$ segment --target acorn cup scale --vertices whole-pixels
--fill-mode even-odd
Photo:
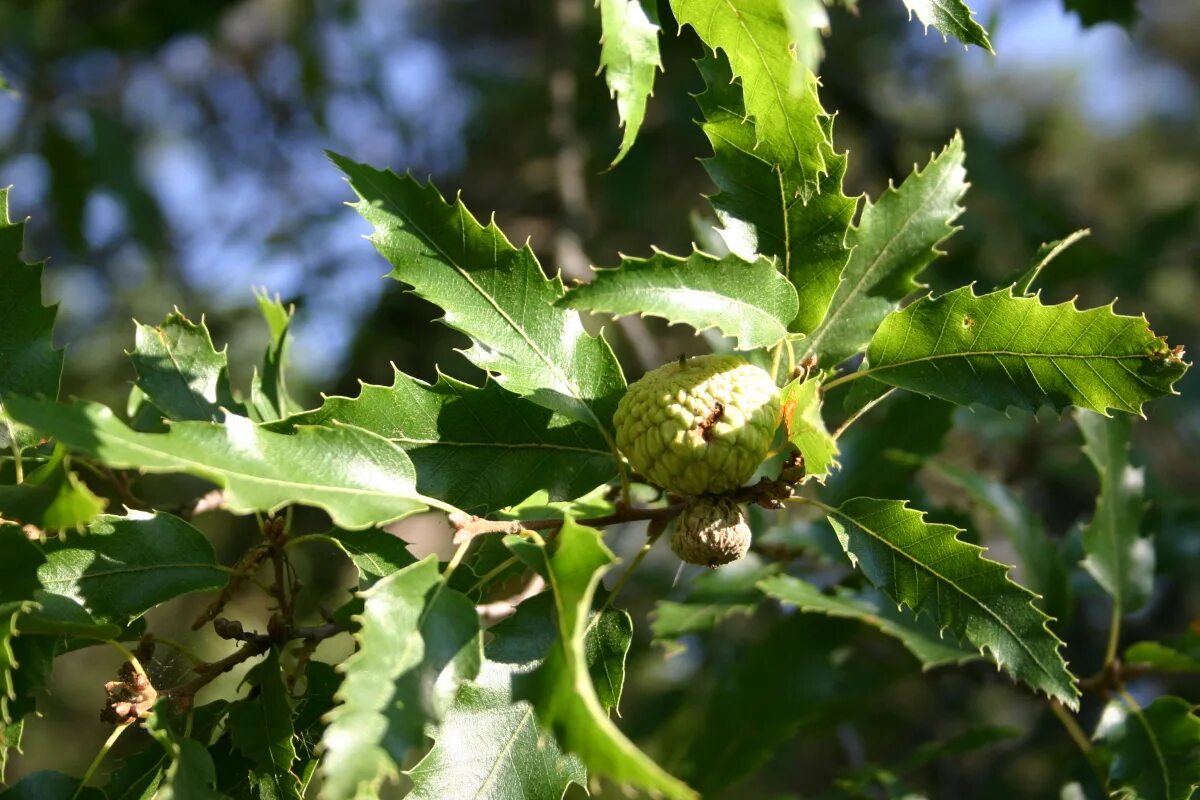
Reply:
[[[618,406],[614,418],[618,445],[634,470],[668,491],[690,496],[728,492],[746,484],[766,456],[779,421],[780,405],[777,386],[767,372],[737,356],[709,355],[671,362],[650,372],[631,385]]]
[[[715,569],[720,566],[740,559],[745,556],[751,545],[751,531],[741,508],[733,499],[719,497],[702,497],[693,499],[676,519],[670,545],[673,552],[685,562]]]

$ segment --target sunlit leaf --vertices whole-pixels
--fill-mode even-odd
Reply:
[[[976,297],[970,287],[962,287],[938,297],[924,297],[886,318],[872,338],[868,352],[870,377],[891,385],[965,405],[977,403],[1002,410],[1012,406],[1034,410],[1046,403],[1060,410],[1071,404],[1104,413],[1109,408],[1140,415],[1144,401],[1172,393],[1174,383],[1188,370],[1181,353],[1151,331],[1145,318],[1119,315],[1109,307],[1078,310],[1071,301],[1047,307],[1034,297],[1016,297],[1007,289]]]
[[[137,324],[135,346],[130,356],[138,376],[137,385],[147,399],[170,420],[222,421],[227,410],[244,415],[244,409],[233,398],[229,382],[226,351],[216,351],[205,323],[193,323],[177,312],[168,315],[160,326]]]
[[[777,0],[672,0],[671,6],[680,25],[690,25],[709,48],[725,52],[735,76],[745,90],[745,111],[754,120],[759,150],[764,160],[773,164],[785,164],[801,178],[797,187],[801,200],[807,200],[818,188],[821,176],[830,169],[825,159],[828,137],[823,121],[825,114],[817,96],[817,82],[811,71],[805,70],[798,80],[794,44],[783,5]]]
[[[292,430],[296,425],[345,423],[379,434],[406,451],[415,465],[418,491],[474,513],[487,513],[520,502],[539,490],[547,490],[554,499],[575,499],[615,476],[617,467],[608,444],[598,431],[510,392],[489,380],[481,389],[440,374],[435,385],[426,384],[397,370],[391,387],[362,384],[358,398],[328,397],[320,408],[269,426],[275,430]]]
[[[269,421],[276,420],[301,411],[302,407],[291,397],[287,389],[285,376],[286,364],[290,347],[290,330],[294,308],[283,304],[277,297],[273,299],[264,292],[256,292],[255,296],[260,312],[267,324],[270,338],[260,371],[256,371],[252,379],[249,405],[250,415],[257,421]]]
[[[56,447],[51,457],[26,475],[24,482],[16,485],[0,485],[0,517],[30,525],[45,531],[74,531],[91,521],[104,509],[106,502],[92,493],[70,468],[65,449]]]
[[[808,338],[807,351],[818,356],[823,366],[834,366],[864,348],[886,315],[897,308],[900,301],[921,287],[915,278],[943,252],[938,247],[959,228],[952,223],[963,211],[960,201],[967,188],[962,138],[957,133],[940,153],[934,156],[922,171],[915,168],[899,187],[891,186],[873,203],[867,200],[857,226],[851,229],[845,244],[853,249],[824,319]]]
[[[973,13],[963,0],[903,0],[905,6],[911,14],[915,14],[926,29],[932,25],[942,33],[944,39],[952,35],[965,45],[974,44],[992,53],[992,47],[986,30],[973,19]]]
[[[628,740],[609,718],[594,688],[585,653],[585,638],[591,603],[601,576],[615,559],[597,531],[568,520],[550,544],[540,544],[515,536],[506,537],[506,542],[518,557],[545,575],[554,595],[558,637],[542,664],[517,682],[516,696],[531,703],[541,724],[551,729],[563,749],[579,756],[590,774],[606,777],[620,785],[635,785],[643,792],[658,793],[668,798],[694,798],[696,793],[664,771]]]
[[[541,405],[607,432],[625,384],[620,367],[606,341],[586,334],[576,311],[555,307],[564,290],[560,278],[546,279],[530,247],[515,248],[493,222],[483,227],[458,199],[448,204],[432,184],[423,185],[411,177],[376,169],[330,154],[361,200],[354,206],[374,228],[373,243],[394,268],[390,276],[413,287],[414,292],[445,310],[443,322],[470,337],[474,345],[464,354],[479,367],[493,373],[504,387]]]
[[[662,68],[658,45],[659,30],[656,5],[652,0],[596,0],[601,16],[601,49],[599,63],[611,96],[615,97],[619,116],[624,132],[620,148],[612,164],[618,164],[631,149],[645,116],[646,106],[653,89],[656,71]]]
[[[791,382],[780,391],[782,418],[788,441],[797,448],[804,461],[805,479],[814,478],[821,482],[838,464],[836,459],[838,452],[837,442],[829,433],[822,418],[822,400],[819,381],[800,378]]]
[[[1125,662],[1133,664],[1142,664],[1154,670],[1168,672],[1189,672],[1200,673],[1200,632],[1189,632],[1176,640],[1169,640],[1165,642],[1146,641],[1136,643],[1125,650]]]
[[[435,748],[409,773],[414,783],[413,800],[439,800],[452,797],[525,798],[532,800],[559,800],[570,783],[586,786],[586,771],[577,757],[564,754],[553,737],[540,730],[531,704],[515,698],[513,688],[519,676],[535,670],[555,641],[554,597],[546,593],[522,602],[515,615],[490,629],[491,638],[478,679],[463,684],[437,732]],[[610,669],[613,679],[606,684],[619,686],[623,678],[625,653],[630,643],[629,615],[609,608],[593,619],[584,642],[592,674]]]
[[[112,467],[138,469],[145,472],[188,473],[211,480],[225,489],[227,507],[236,513],[276,510],[292,502],[324,508],[339,525],[349,528],[365,527],[406,516],[426,508],[416,490],[414,467],[405,452],[376,434],[351,426],[298,428],[294,434],[275,433],[255,425],[250,419],[229,414],[223,423],[177,422],[165,433],[142,433],[129,429],[106,407],[92,403],[63,405],[14,397],[8,410],[15,418],[57,439],[71,450],[84,453]]]
[[[434,555],[378,581],[364,593],[365,603],[355,638],[359,649],[342,665],[344,680],[336,695],[339,705],[330,713],[322,741],[322,796],[331,800],[374,797],[383,784],[398,777],[404,760],[425,741],[425,723],[438,718],[451,702],[461,681],[477,675],[482,658],[481,636],[474,605],[461,594],[444,586]]]
[[[699,332],[715,327],[722,335],[736,339],[738,349],[748,350],[771,346],[788,334],[787,325],[795,317],[798,306],[796,291],[771,261],[764,258],[747,261],[736,255],[719,258],[695,251],[683,259],[660,251],[645,259],[626,257],[618,267],[596,270],[593,282],[572,287],[558,303],[563,306],[624,316],[635,314],[661,317],[672,323],[685,323]]]
[[[825,507],[830,522],[850,558],[876,587],[896,602],[908,606],[919,615],[929,613],[938,627],[988,653],[994,661],[1017,679],[1075,709],[1080,692],[1059,650],[1062,643],[1047,626],[1048,617],[1031,603],[1035,595],[1007,578],[1008,567],[983,557],[983,548],[959,540],[955,526],[925,522],[923,513],[907,507],[903,501],[854,498],[835,508]]]
[[[705,118],[701,125],[713,148],[713,156],[701,162],[721,191],[709,198],[722,225],[718,230],[728,249],[748,260],[759,254],[773,257],[781,273],[796,287],[799,303],[795,317],[787,322],[789,329],[802,332],[814,330],[825,315],[850,254],[846,239],[857,201],[843,195],[842,180],[848,160],[827,144],[822,149],[828,170],[820,179],[815,193],[805,202],[801,199],[808,175],[803,164],[793,161],[772,162],[759,144],[756,124],[747,118],[740,85],[732,83],[728,63],[721,57],[707,57],[697,62],[707,88],[695,98]]]

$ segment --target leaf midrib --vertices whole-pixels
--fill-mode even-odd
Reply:
[[[1022,637],[1018,636],[1008,624],[990,608],[972,594],[948,579],[932,568],[917,560],[882,536],[838,509],[828,506],[822,505],[826,512],[840,517],[863,531],[895,552],[902,554],[906,560],[951,587],[983,610],[998,623],[1033,661],[1047,678],[1053,679],[1053,675],[1027,645]],[[981,561],[990,561],[981,555],[978,556]],[[990,562],[1001,566],[997,562]]]
[[[366,180],[387,199],[397,214],[421,236],[425,242],[435,249],[452,268],[462,276],[496,311],[505,322],[553,372],[557,373],[576,401],[581,404],[597,428],[607,436],[602,423],[577,386],[556,362],[551,360],[532,339],[500,305],[496,299],[479,285],[468,272],[427,233],[424,228],[403,211],[403,206],[397,202],[387,188],[375,179],[373,175],[368,173]],[[465,209],[459,201],[456,205],[461,225]]]
[[[925,208],[925,203],[921,203],[906,217],[901,225],[893,228],[893,233],[864,270],[858,281],[846,294],[841,303],[827,312],[820,329],[813,334],[810,344],[810,351],[815,352],[818,346],[839,318],[844,308],[854,299],[862,295],[864,284],[876,271],[892,246],[915,222]],[[900,197],[900,189],[889,186],[889,190],[882,195],[877,203],[868,206],[863,213],[865,219],[867,213],[879,208],[888,197],[889,193],[894,197]],[[954,170],[946,169],[927,196],[931,196],[939,192]],[[862,231],[862,222],[859,226],[851,229],[855,235],[850,260],[860,245],[857,237]],[[925,177],[938,160],[936,156],[926,168]],[[922,173],[918,171],[913,174],[918,177],[922,177]],[[946,227],[950,227],[950,221],[946,220]],[[953,201],[956,206],[958,202],[957,196]],[[931,249],[937,247],[935,242]]]
[[[100,430],[94,432],[98,439],[105,439],[128,448],[176,461],[178,464],[192,467],[209,475],[227,475],[253,483],[313,489],[317,491],[393,499],[404,499],[419,503],[415,496],[409,497],[379,490],[337,486],[326,484],[308,483],[267,477],[214,466],[166,451],[160,450],[132,440],[122,438],[106,431]],[[171,468],[167,466],[150,467],[133,463],[131,467],[151,471],[157,471]],[[231,490],[226,482],[226,488]]]

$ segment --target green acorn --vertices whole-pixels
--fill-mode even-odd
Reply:
[[[667,490],[688,496],[726,492],[742,486],[758,468],[766,456],[779,421],[780,405],[777,387],[768,372],[736,356],[709,355],[669,363],[650,372],[631,385],[618,406],[614,418],[618,445],[635,471]]]
[[[694,500],[676,517],[675,528],[670,541],[671,548],[682,561],[712,568],[741,559],[748,552],[751,542],[751,532],[741,508],[736,502],[728,498],[701,497]]]

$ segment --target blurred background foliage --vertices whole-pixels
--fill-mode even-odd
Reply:
[[[261,286],[298,306],[292,380],[298,395],[315,405],[319,392],[355,393],[356,380],[390,383],[391,363],[431,381],[437,364],[462,378],[478,378],[454,351],[465,341],[433,321],[439,312],[381,277],[386,271],[323,148],[434,179],[445,194],[459,190],[478,216],[492,212],[513,241],[529,239],[545,265],[573,278],[654,245],[676,253],[710,241],[709,181],[696,159],[708,154],[690,95],[703,87],[691,64],[701,47],[690,31],[678,37],[666,3],[660,4],[664,64],[641,136],[625,162],[608,171],[619,140],[615,109],[596,73],[598,19],[588,0],[207,0],[203,2],[0,1],[0,71],[12,89],[0,93],[0,182],[13,185],[13,217],[30,216],[27,256],[49,259],[47,292],[61,303],[57,336],[69,346],[64,392],[123,407],[134,375],[123,351],[132,346],[133,319],[155,324],[175,305],[195,319],[204,313],[218,343],[229,342],[235,382],[244,386],[266,335],[251,290]],[[1118,312],[1145,313],[1172,343],[1195,344],[1200,325],[1200,5],[1190,0],[1143,0],[1133,25],[1083,24],[1057,0],[972,3],[992,35],[996,56],[926,35],[897,2],[833,8],[822,73],[824,106],[837,113],[836,144],[851,153],[846,193],[875,195],[962,130],[970,182],[962,228],[929,274],[935,291],[973,281],[988,288],[1025,267],[1040,243],[1086,227],[1094,232],[1057,259],[1041,281],[1046,299],[1093,305],[1119,295]],[[1066,780],[1088,781],[1087,767],[1043,704],[980,665],[923,674],[900,648],[863,630],[840,675],[822,673],[804,660],[810,649],[849,647],[844,628],[762,607],[666,658],[639,624],[621,725],[684,778],[704,788],[738,797],[817,796],[843,773],[843,796],[882,797],[880,785],[915,782],[936,797],[1051,797]],[[918,397],[889,402],[849,437],[831,494],[913,495],[934,517],[967,524],[972,508],[937,476],[908,466],[907,453],[935,453],[1005,483],[1030,505],[1069,552],[1094,504],[1096,486],[1074,426],[1053,416],[957,411]],[[1126,642],[1173,635],[1200,621],[1200,372],[1179,385],[1183,397],[1156,402],[1136,429],[1136,461],[1146,464],[1160,578],[1152,602],[1126,625]],[[101,687],[73,679],[80,664],[65,658],[10,779],[45,766],[80,773],[107,732],[96,718]],[[630,378],[675,355],[709,347],[688,333],[648,320],[609,327]],[[1073,670],[1088,675],[1101,661],[1109,605],[1095,586],[1080,578],[1076,613],[1058,624]],[[644,620],[658,599],[688,595],[695,577],[662,555],[626,593],[635,619]],[[952,737],[980,726],[1014,726],[1015,737],[984,738],[985,750],[928,764],[910,758],[917,743]],[[765,532],[760,540],[776,548],[800,547],[814,574],[841,575],[842,565],[821,548],[829,534],[799,525]],[[219,515],[205,524],[216,540],[246,534],[242,521]],[[1198,700],[1197,685],[1135,685],[1147,698],[1166,688]],[[343,590],[315,558],[309,585]],[[985,524],[971,532],[1012,563]],[[642,534],[626,530],[614,545],[628,554]],[[1090,22],[1103,4],[1071,0]]]

